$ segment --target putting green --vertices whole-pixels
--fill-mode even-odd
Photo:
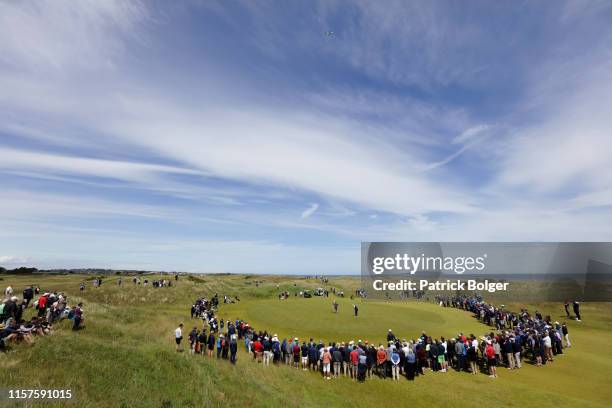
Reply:
[[[446,338],[454,337],[459,333],[480,335],[491,330],[486,326],[481,324],[468,312],[440,307],[434,304],[419,302],[410,302],[356,301],[360,312],[356,318],[353,312],[353,302],[348,299],[338,299],[339,307],[338,313],[333,313],[332,298],[315,297],[310,299],[292,297],[286,300],[263,300],[251,302],[245,308],[244,304],[220,305],[220,316],[234,320],[238,317],[247,321],[257,330],[267,330],[277,334],[281,337],[297,337],[307,340],[311,337],[325,341],[346,341],[362,339],[377,343],[384,342],[389,328],[400,338],[415,339],[424,331],[435,338],[442,336]]]

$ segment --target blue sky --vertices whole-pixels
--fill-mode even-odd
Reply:
[[[6,266],[135,268],[205,272],[290,273],[358,273],[360,241],[612,241],[612,4],[607,1],[575,1],[563,2],[345,2],[191,1],[175,2],[66,1],[0,2],[0,264]]]

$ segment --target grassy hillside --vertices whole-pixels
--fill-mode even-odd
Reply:
[[[441,308],[430,303],[360,302],[360,317],[353,317],[350,298],[340,299],[340,313],[332,314],[331,298],[276,300],[277,291],[319,287],[319,281],[282,277],[208,276],[182,277],[175,287],[158,289],[135,286],[124,276],[124,286],[116,286],[115,277],[108,277],[101,288],[87,287],[81,298],[77,287],[84,277],[71,275],[5,276],[0,286],[12,285],[19,293],[26,284],[39,284],[43,289],[65,291],[71,305],[83,300],[85,307],[85,330],[74,333],[64,321],[54,335],[38,338],[33,346],[19,345],[0,357],[0,383],[3,387],[72,389],[76,397],[70,405],[84,407],[306,406],[369,406],[385,404],[391,406],[477,406],[490,405],[556,407],[607,407],[612,396],[610,384],[612,365],[608,344],[612,329],[612,308],[608,303],[583,304],[584,322],[568,321],[574,347],[552,364],[539,368],[527,364],[519,371],[500,370],[499,379],[455,373],[429,373],[413,382],[375,379],[360,385],[344,378],[325,383],[317,374],[283,367],[264,368],[250,360],[241,344],[237,365],[174,351],[173,329],[182,321],[188,331],[196,321],[189,321],[189,307],[194,298],[215,293],[241,296],[241,303],[220,306],[220,318],[245,318],[255,327],[274,331],[281,337],[313,337],[327,341],[366,339],[377,342],[384,340],[388,327],[401,337],[417,337],[423,329],[434,336],[453,336],[459,331],[481,334],[489,330],[465,312]],[[545,303],[524,305],[510,304],[513,309],[526,307],[556,316],[562,316],[562,305]],[[359,286],[359,279],[333,278],[328,284],[350,291]],[[264,281],[258,287],[254,281]]]

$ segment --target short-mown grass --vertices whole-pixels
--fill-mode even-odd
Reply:
[[[85,305],[85,330],[71,332],[68,321],[62,322],[54,335],[36,339],[32,346],[19,345],[0,357],[0,388],[71,388],[76,398],[68,404],[83,407],[315,406],[478,406],[605,407],[612,397],[612,359],[609,354],[609,344],[612,333],[612,307],[605,303],[583,304],[583,322],[567,321],[574,347],[542,369],[527,364],[520,370],[510,371],[502,369],[497,379],[460,373],[429,373],[413,382],[374,379],[360,385],[348,379],[324,381],[316,374],[282,366],[265,369],[247,356],[241,344],[237,366],[231,366],[228,362],[174,351],[173,330],[181,321],[186,325],[185,332],[201,322],[189,319],[189,307],[194,298],[215,293],[240,296],[241,302],[220,306],[220,316],[227,319],[244,318],[257,328],[268,329],[283,337],[295,336],[326,341],[368,340],[377,343],[383,341],[389,327],[400,337],[414,338],[423,330],[434,336],[454,336],[459,332],[481,334],[489,330],[465,312],[443,308],[427,302],[405,302],[359,301],[359,318],[352,315],[352,300],[339,298],[339,314],[332,313],[332,298],[292,298],[280,302],[275,295],[282,289],[292,293],[300,289],[322,286],[343,288],[347,295],[359,285],[359,280],[351,278],[332,278],[326,286],[313,279],[264,276],[212,276],[182,277],[172,289],[133,286],[128,276],[121,287],[116,284],[116,276],[108,277],[100,288],[87,287],[81,295],[77,286],[85,277],[74,275],[4,275],[3,286],[10,284],[19,292],[27,284],[39,284],[43,289],[65,291],[71,304],[82,300]],[[509,308],[528,307],[561,318],[562,306],[556,303],[524,304],[508,303]]]

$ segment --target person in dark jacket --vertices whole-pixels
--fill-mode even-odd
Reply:
[[[288,346],[287,340],[286,338],[282,340],[281,347],[281,355],[282,361],[286,364],[288,364],[289,359]]]
[[[223,338],[222,345],[221,355],[222,359],[228,359],[229,351],[229,339],[227,338]]]
[[[370,378],[372,377],[372,373],[374,365],[376,364],[377,352],[376,348],[372,345],[370,345],[367,349],[367,358],[366,362],[367,370],[367,377]]]
[[[338,347],[337,349],[335,343],[332,348],[333,373],[334,378],[338,378],[340,374],[342,363],[342,354]]]
[[[208,337],[207,344],[207,354],[209,357],[213,357],[213,355],[215,344],[215,340],[214,331],[213,333],[212,329]]]
[[[514,363],[516,368],[519,369],[522,367],[521,358],[522,347],[520,337],[515,337],[513,342],[512,343],[514,358]]]
[[[188,338],[190,345],[190,353],[193,354],[195,353],[195,347],[198,337],[197,327],[193,327],[188,336]]]
[[[351,367],[350,352],[349,347],[343,343],[342,347],[341,348],[343,360],[343,365],[342,363],[344,376],[349,376],[351,371]]]
[[[82,303],[78,303],[77,307],[75,308],[73,321],[73,325],[72,330],[79,330],[81,325],[82,320],[83,308],[82,310],[83,305]]]
[[[34,294],[34,291],[32,286],[30,286],[23,290],[23,304],[24,302],[26,308],[28,307],[30,302],[33,298]]]
[[[458,339],[455,344],[455,352],[457,356],[457,365],[456,367],[459,372],[466,368],[466,361],[467,351],[465,345],[461,340],[462,339]]]
[[[398,351],[398,352],[400,359],[399,365],[401,373],[401,374],[405,374],[405,370],[404,372],[405,366],[405,355],[403,351],[402,350],[402,345],[398,340],[395,345],[395,346]]]
[[[307,342],[303,342],[301,348],[301,361],[303,371],[308,369],[308,364],[309,346],[305,343]]]
[[[438,340],[435,340],[435,342],[430,344],[429,347],[429,358],[431,361],[431,370],[433,371],[437,371],[440,369],[440,365],[438,363],[438,355],[440,352],[438,348]]]
[[[314,343],[309,344],[309,354],[308,352],[309,363],[311,370],[316,371],[317,369],[317,364],[319,357],[318,349]]]
[[[507,363],[507,368],[510,369],[515,369],[514,358],[513,344],[512,344],[510,339],[506,338],[503,343],[502,345],[502,349],[506,359]]]
[[[10,318],[15,319],[13,320],[19,321],[16,319],[18,312],[17,297],[13,296],[9,300],[5,305],[4,310],[4,320],[8,320]]]
[[[204,354],[204,350],[206,346],[207,342],[206,330],[203,328],[198,337],[198,341],[200,344],[200,353],[203,354]]]
[[[453,339],[448,340],[446,349],[447,359],[447,366],[451,368],[456,366],[455,342],[455,341],[454,337]]]
[[[567,348],[571,347],[571,343],[569,339],[569,332],[566,324],[565,321],[562,325],[562,333],[564,338],[566,342],[566,346]]]
[[[262,342],[264,352],[264,356],[263,361],[265,366],[269,366],[270,360],[271,360],[273,355],[272,350],[272,343],[268,337],[269,336],[265,336]]]
[[[230,357],[230,361],[233,365],[234,364],[236,363],[237,345],[237,339],[236,341],[237,335],[233,334],[230,339],[229,345]]]
[[[573,305],[573,309],[575,316],[576,314],[576,319],[577,321],[581,321],[580,310],[580,304],[578,301],[574,300]]]
[[[425,374],[424,369],[428,366],[427,363],[427,353],[423,345],[419,343],[416,347],[417,365],[417,375],[423,375]]]

